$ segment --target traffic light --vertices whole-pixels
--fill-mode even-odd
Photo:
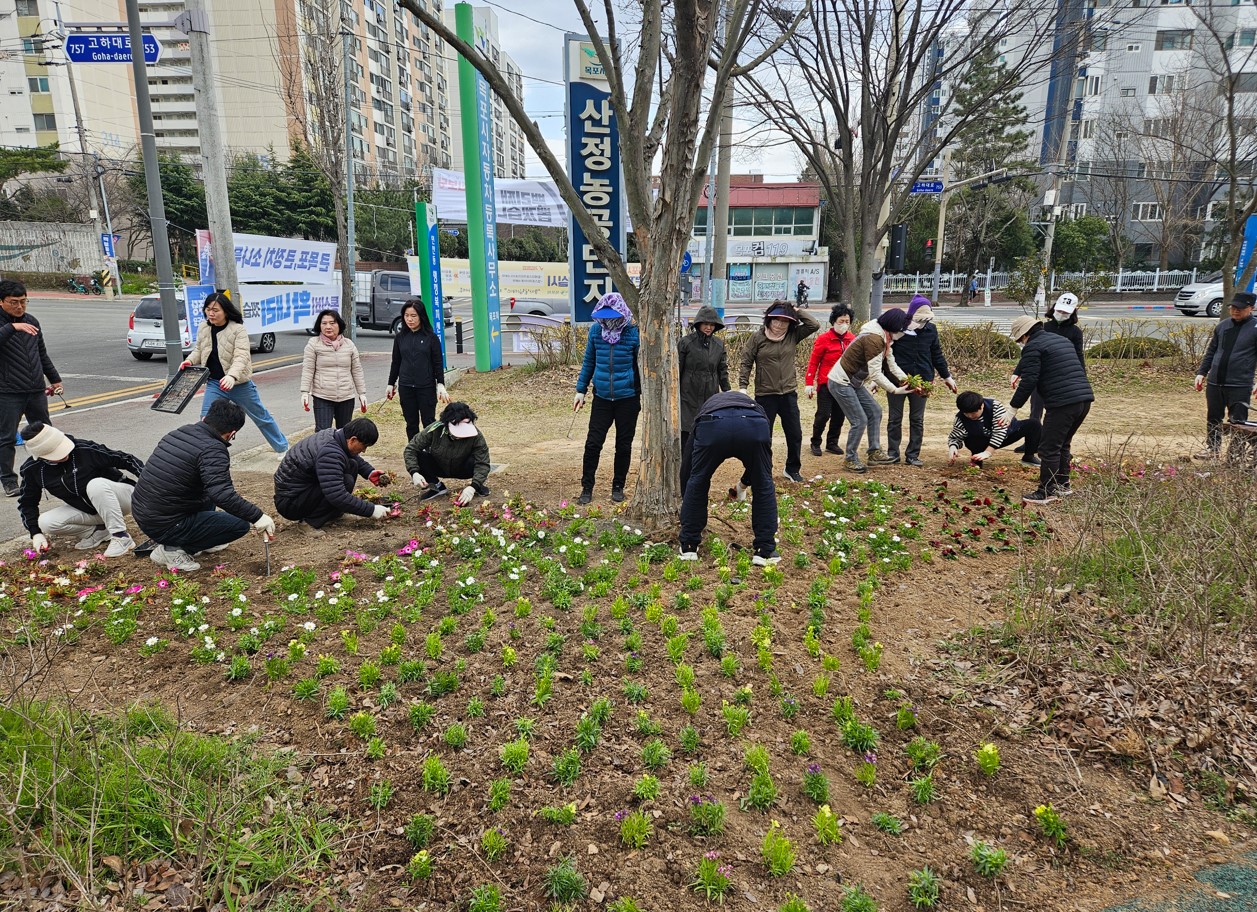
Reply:
[[[925,250],[927,254],[932,254],[934,247],[934,239],[930,238],[925,240]]]
[[[890,243],[885,267],[887,272],[902,272],[904,268],[907,238],[907,228],[906,224],[901,223],[892,225],[890,231]]]

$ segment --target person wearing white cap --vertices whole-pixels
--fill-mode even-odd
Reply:
[[[491,493],[485,483],[491,468],[489,449],[484,436],[475,423],[478,416],[465,402],[451,402],[442,412],[439,420],[424,428],[410,440],[403,453],[405,465],[415,487],[420,489],[424,500],[445,494],[449,490],[441,478],[470,479],[454,500],[460,506],[467,506],[476,495],[487,496]]]
[[[1083,334],[1078,324],[1079,320],[1077,312],[1079,305],[1079,300],[1076,295],[1066,292],[1061,294],[1053,304],[1048,307],[1045,313],[1044,331],[1063,336],[1073,345],[1085,373],[1084,339]],[[1030,418],[1037,421],[1042,419],[1044,408],[1043,401],[1039,393],[1035,391],[1030,400]],[[1018,384],[1019,378],[1014,374],[1012,385],[1013,389]],[[1025,452],[1026,444],[1017,448],[1014,452]]]
[[[50,550],[56,535],[67,534],[80,537],[74,547],[79,550],[95,549],[108,542],[104,557],[119,557],[136,546],[127,530],[125,515],[130,513],[135,481],[123,473],[138,477],[144,464],[134,455],[111,449],[93,441],[73,438],[54,427],[40,422],[32,422],[21,429],[28,458],[21,467],[22,490],[17,504],[23,524],[30,535],[32,548],[41,553]],[[65,503],[40,514],[39,505],[44,491]]]

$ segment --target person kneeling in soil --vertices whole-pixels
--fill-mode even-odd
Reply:
[[[321,430],[295,444],[283,459],[274,477],[276,507],[281,516],[291,520],[300,521],[316,531],[347,513],[379,520],[387,517],[389,509],[354,496],[353,490],[359,476],[382,488],[391,482],[390,476],[370,465],[363,457],[366,450],[378,441],[379,433],[375,424],[365,417],[349,420],[342,428]]]
[[[728,459],[738,459],[744,467],[743,479],[748,479],[752,497],[751,521],[754,534],[754,564],[761,566],[776,563],[780,559],[775,547],[775,538],[778,522],[777,498],[772,475],[771,427],[766,410],[754,399],[739,390],[716,393],[708,399],[696,415],[691,434],[691,473],[684,493],[681,512],[680,553],[681,560],[697,560],[697,550],[707,523],[711,480],[717,469]]]
[[[488,496],[490,492],[486,482],[491,467],[489,451],[484,435],[475,425],[478,415],[464,402],[452,402],[444,408],[438,421],[424,428],[410,440],[404,451],[405,464],[414,485],[423,492],[421,499],[425,500],[447,493],[448,489],[441,478],[471,479],[454,501],[463,507],[471,502],[475,495]]]
[[[1013,443],[1024,440],[1024,454],[1020,462],[1025,466],[1038,468],[1041,463],[1036,455],[1041,433],[1041,423],[1035,419],[1016,420],[1004,405],[993,399],[985,399],[975,392],[968,391],[958,394],[956,401],[957,411],[953,428],[948,437],[949,464],[954,464],[960,447],[967,447],[972,455],[972,462],[980,464],[992,456],[995,451]]]
[[[154,562],[173,570],[188,572],[201,568],[191,554],[220,550],[247,533],[251,526],[264,535],[275,534],[274,520],[236,491],[231,479],[228,446],[245,422],[245,409],[227,398],[215,399],[200,422],[175,429],[160,440],[141,473],[132,498],[132,514],[142,532],[158,544],[149,555]]]
[[[125,514],[130,512],[134,481],[124,476],[124,472],[138,477],[145,466],[138,458],[128,453],[113,450],[90,440],[72,438],[53,426],[36,421],[25,426],[21,432],[29,457],[21,467],[22,490],[18,503],[19,514],[31,538],[31,548],[41,553],[50,550],[53,538],[62,533],[81,537],[74,547],[79,550],[93,550],[109,542],[103,556],[110,558],[122,556],[136,546],[126,527]],[[65,502],[40,514],[39,505],[44,491]]]

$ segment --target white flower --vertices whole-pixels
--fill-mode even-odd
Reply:
[[[297,600],[298,596],[295,592],[288,595],[288,601],[292,602],[293,601]]]
[[[184,604],[183,600],[177,598],[172,600],[172,605],[179,606]]]
[[[546,534],[544,530],[539,530],[538,533],[538,537],[544,539]]]
[[[325,596],[325,590],[318,590],[315,595],[315,599],[323,599]]]
[[[309,632],[313,632],[316,628],[316,624],[311,621],[307,621],[302,625],[303,629]]]
[[[208,596],[202,596],[201,600],[202,604],[209,604],[210,602],[210,597]]]
[[[155,636],[150,636],[146,641],[145,645],[148,647],[152,647],[156,646],[159,642],[159,638]]]
[[[328,600],[329,605],[334,605],[338,604],[338,599],[335,597],[333,597],[329,599]]]
[[[900,536],[896,535],[892,536],[892,541],[895,542],[900,542],[901,540]]]
[[[240,617],[242,614],[242,608],[237,606],[230,611],[231,616],[236,617]]]
[[[197,632],[203,632],[208,629],[209,629],[209,625],[206,623],[201,623],[197,628]]]
[[[248,601],[247,596],[243,593],[238,594],[238,600],[243,603],[245,603]]]

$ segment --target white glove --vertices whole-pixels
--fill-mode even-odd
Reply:
[[[229,391],[234,387],[235,383],[234,379],[229,375],[225,375],[219,382],[220,388],[224,391]]]
[[[1019,376],[1014,374],[1011,378],[1010,389],[1015,390],[1019,384],[1020,378]]]
[[[906,395],[912,392],[912,390],[909,386],[905,385],[897,388],[893,391],[893,394],[900,395]]]
[[[1194,389],[1198,392],[1203,390],[1206,379],[1204,375],[1196,375],[1194,379]]]
[[[985,450],[980,452],[973,455],[972,459],[979,462],[984,461],[989,458],[992,454],[989,450]]]
[[[957,457],[958,451],[956,447],[949,447],[949,464],[954,463]]]
[[[413,485],[421,489],[428,487],[428,481],[420,473],[416,472],[411,475]]]
[[[587,394],[578,392],[575,395],[573,407],[573,411],[577,411],[584,406]]]
[[[958,385],[954,377],[949,377],[944,380],[945,384],[952,393],[957,393],[958,389]]]
[[[388,400],[392,400],[396,393],[396,389],[395,385],[388,385],[386,392],[386,397]]]
[[[366,396],[360,396],[359,399],[361,412],[365,414],[368,408],[368,401]]]
[[[812,385],[808,385],[806,388],[806,393],[809,400],[815,396],[816,387]]]
[[[744,395],[749,395],[748,390],[747,388],[741,388],[737,391]]]
[[[274,536],[276,532],[276,527],[272,518],[268,514],[263,514],[258,520],[253,523],[254,529],[267,536]]]
[[[455,500],[456,503],[460,506],[465,506],[471,502],[475,495],[475,488],[469,484],[461,492]]]
[[[308,411],[310,410],[310,395],[303,392],[301,398],[303,410]]]
[[[45,535],[37,533],[31,537],[31,544],[33,549],[41,554],[51,549],[51,543]]]
[[[451,400],[444,383],[438,383],[436,388],[437,390],[437,397],[440,402],[448,404]]]
[[[373,510],[371,518],[375,520],[382,520],[387,518],[389,512],[388,508],[382,505],[376,505]]]

